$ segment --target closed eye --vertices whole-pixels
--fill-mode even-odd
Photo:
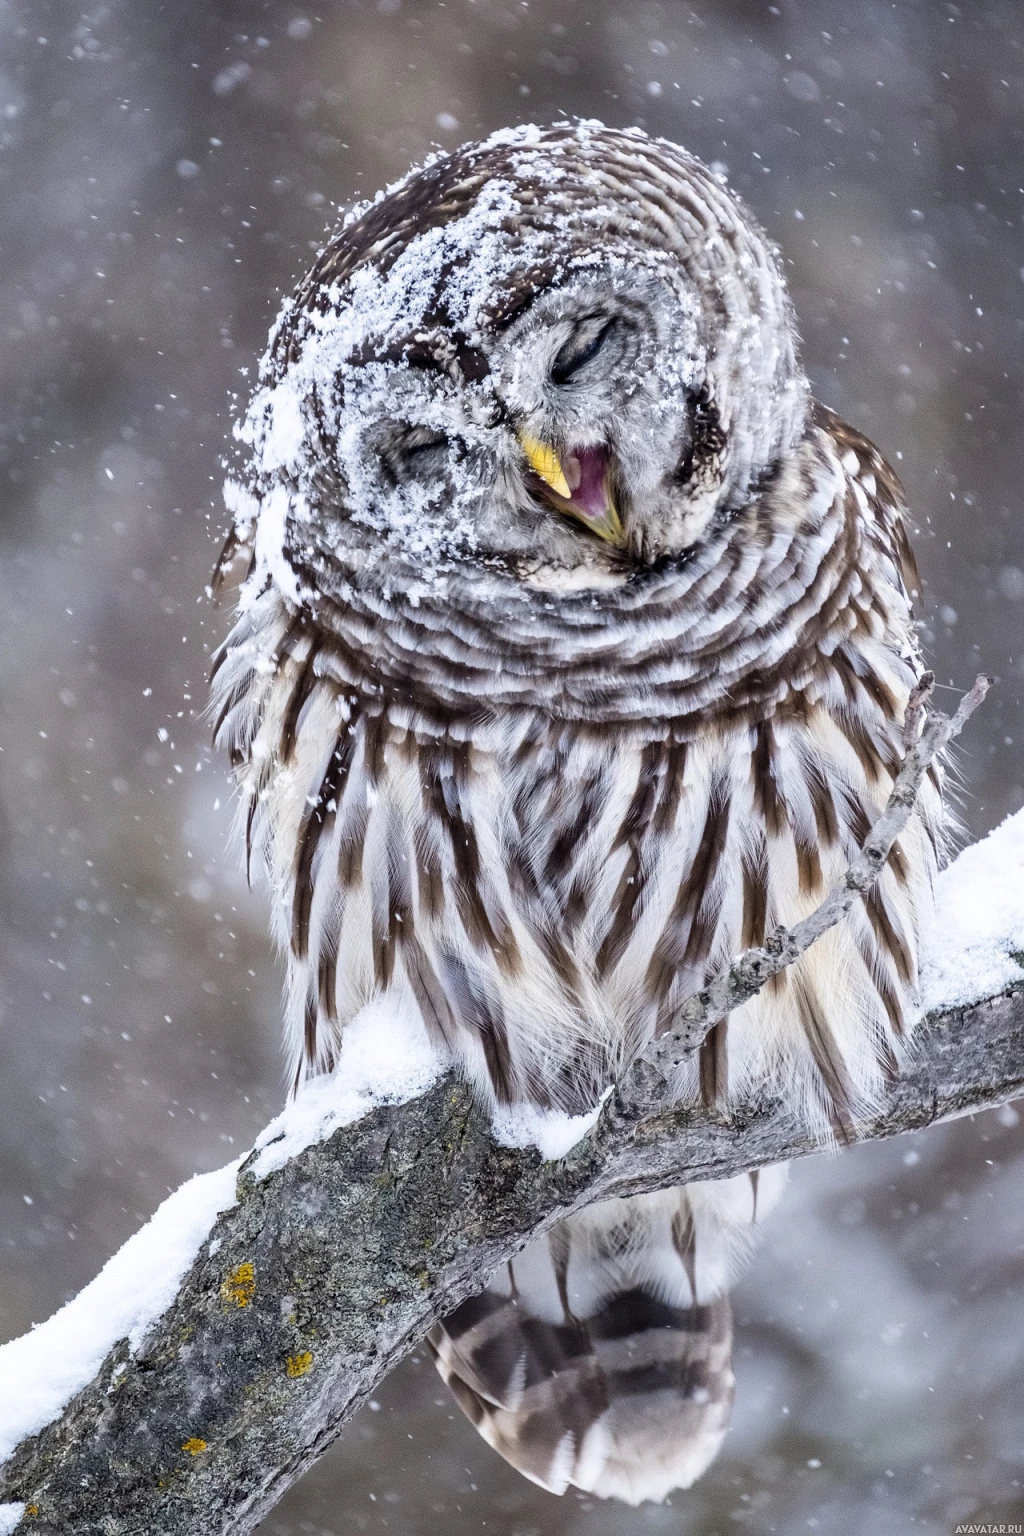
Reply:
[[[393,486],[411,479],[422,479],[435,476],[444,463],[453,444],[446,434],[425,426],[411,426],[399,432],[383,445],[380,457],[385,476]]]
[[[597,316],[583,322],[576,333],[557,355],[551,369],[550,376],[553,383],[561,385],[598,354],[614,325],[614,319]]]
[[[401,445],[403,455],[407,460],[446,447],[448,443],[448,438],[444,433],[431,432],[425,429],[420,429],[410,432]]]

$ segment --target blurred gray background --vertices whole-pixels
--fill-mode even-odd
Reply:
[[[211,759],[202,715],[208,654],[228,623],[203,594],[224,530],[218,457],[276,310],[346,201],[371,193],[437,145],[451,147],[506,123],[578,113],[666,134],[720,165],[784,249],[815,389],[896,461],[910,494],[925,585],[924,634],[942,682],[969,683],[982,662],[1002,683],[971,728],[961,757],[967,828],[978,836],[1024,802],[1022,732],[1024,277],[1024,7],[1015,0],[722,0],[653,4],[618,0],[336,0],[315,10],[274,0],[104,0],[86,7],[19,0],[0,6],[0,703],[0,1338],[16,1335],[70,1297],[179,1181],[232,1158],[281,1105],[278,968],[265,938],[264,900],[242,881],[223,764]],[[814,1531],[842,1536],[951,1532],[956,1521],[1022,1519],[1024,1468],[1024,1134],[1013,1109],[803,1166],[737,1299],[739,1402],[727,1449],[695,1491],[639,1512],[549,1496],[518,1478],[475,1437],[422,1358],[409,1360],[263,1527],[267,1533],[552,1536]]]

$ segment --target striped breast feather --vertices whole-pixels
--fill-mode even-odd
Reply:
[[[585,1109],[647,1033],[671,1024],[674,1009],[737,952],[812,911],[854,856],[883,804],[899,759],[896,724],[912,673],[880,655],[865,685],[863,653],[836,650],[836,692],[802,714],[692,741],[625,745],[606,761],[593,744],[563,752],[551,791],[514,750],[409,739],[367,702],[311,686],[296,713],[295,694],[306,689],[309,650],[301,645],[279,673],[255,673],[259,704],[248,694],[230,705],[222,727],[234,742],[256,733],[241,770],[248,837],[270,868],[280,937],[288,955],[293,1071],[330,1071],[345,1021],[374,996],[396,989],[408,997],[436,1042],[455,1051],[495,1100]],[[941,802],[931,783],[877,886],[839,930],[710,1035],[682,1091],[719,1106],[766,1079],[777,1084],[828,1133],[846,1135],[900,1058],[915,1017],[917,932],[941,841]]]
[[[909,1037],[918,1016],[917,959],[919,930],[931,898],[931,881],[942,849],[943,813],[938,788],[929,782],[918,811],[899,840],[873,892],[798,962],[711,1032],[680,1087],[684,1095],[721,1107],[768,1082],[784,1093],[793,1108],[826,1137],[852,1138],[857,1119],[872,1108],[883,1083],[907,1057]],[[717,926],[707,949],[709,971],[723,966],[743,948],[761,944],[777,925],[791,926],[814,910],[856,856],[891,787],[899,753],[891,733],[873,736],[875,756],[865,766],[863,746],[842,712],[823,709],[801,721],[760,726],[744,768],[741,758],[728,778],[729,828],[724,844],[709,810],[708,819],[723,868],[712,913]],[[674,1005],[695,988],[693,983],[672,991],[694,930],[680,919],[678,900],[655,950],[667,974],[661,1016],[669,1027]]]
[[[852,859],[883,804],[899,759],[897,724],[912,672],[881,645],[866,670],[867,639],[859,649],[837,647],[834,689],[814,709],[686,743],[624,744],[606,759],[593,743],[563,749],[549,782],[517,748],[417,740],[395,730],[372,703],[308,684],[310,645],[303,640],[282,664],[260,670],[239,651],[226,671],[223,731],[240,754],[247,837],[271,869],[279,936],[288,955],[293,1074],[331,1070],[344,1023],[370,999],[395,988],[417,1007],[432,1038],[456,1053],[495,1100],[585,1109],[647,1033],[671,1025],[674,1008],[739,951],[812,911]],[[941,841],[941,801],[931,783],[874,892],[796,966],[711,1033],[680,1091],[719,1106],[766,1081],[776,1083],[824,1132],[847,1136],[905,1050],[916,1013],[916,937]],[[532,745],[542,765],[551,753],[543,740]]]

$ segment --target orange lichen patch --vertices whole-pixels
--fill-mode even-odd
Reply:
[[[32,1504],[26,1504],[24,1512],[26,1516],[37,1516],[39,1513],[39,1509],[38,1505]]]
[[[244,1261],[223,1282],[220,1289],[221,1296],[227,1301],[232,1301],[240,1308],[248,1305],[254,1297],[256,1287],[253,1263]]]
[[[182,1450],[187,1451],[194,1457],[207,1449],[207,1444],[203,1439],[196,1437],[190,1437],[182,1446]]]
[[[310,1352],[303,1352],[294,1356],[288,1357],[286,1365],[287,1375],[291,1378],[298,1378],[306,1374],[312,1366],[313,1357]]]

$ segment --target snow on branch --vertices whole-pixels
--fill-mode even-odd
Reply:
[[[288,1487],[320,1456],[379,1381],[428,1331],[536,1233],[590,1201],[739,1172],[815,1151],[819,1145],[783,1104],[765,1094],[720,1112],[673,1108],[648,1092],[659,1058],[647,1063],[643,1103],[635,1096],[635,1069],[598,1118],[550,1129],[545,1148],[504,1145],[457,1074],[400,1041],[401,1024],[377,1004],[350,1026],[337,1076],[315,1082],[268,1128],[247,1160],[183,1185],[74,1301],[43,1325],[0,1351],[0,1529],[26,1536],[176,1536],[251,1532]],[[937,916],[922,971],[928,1015],[913,1066],[888,1088],[874,1118],[857,1128],[861,1140],[884,1137],[1006,1102],[1024,1091],[1024,812],[1020,812],[940,876]],[[858,860],[818,913],[766,945],[762,983],[803,951],[871,885],[907,818],[928,765],[984,694],[981,679],[953,719],[925,714],[923,695],[908,712],[907,763]],[[680,1021],[694,1043],[736,997],[729,989],[749,954],[701,996],[702,1017]],[[403,1075],[381,1081],[379,1040],[388,1032]]]

